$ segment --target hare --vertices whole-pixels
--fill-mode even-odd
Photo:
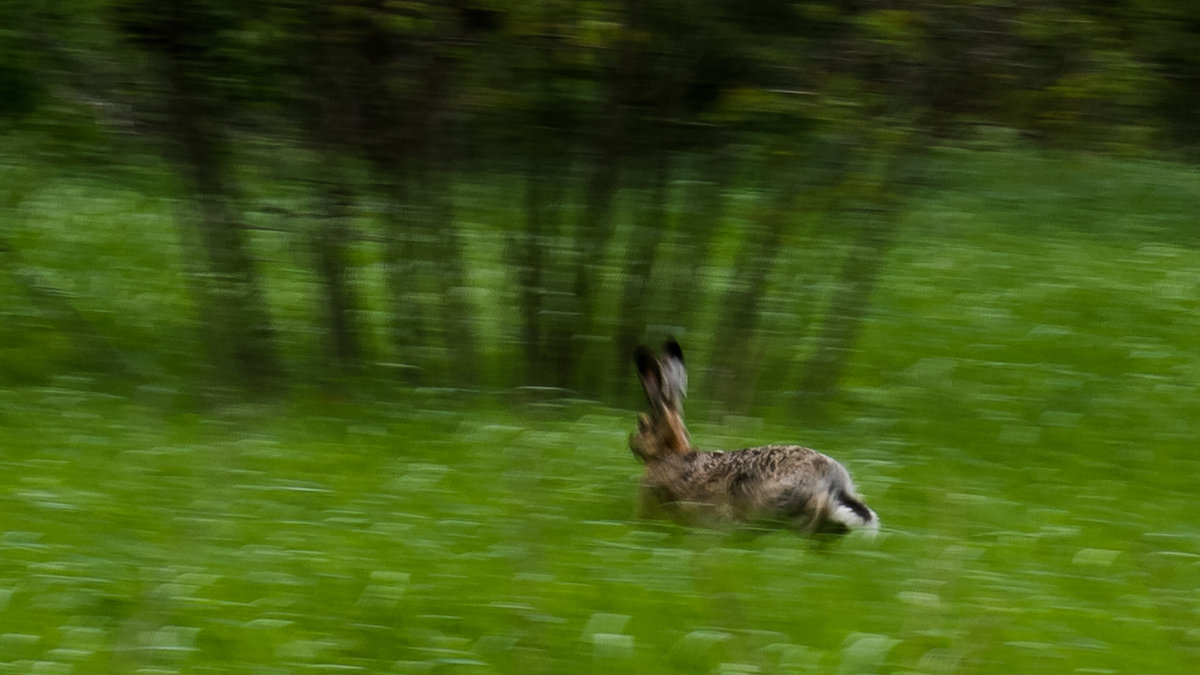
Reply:
[[[667,341],[662,356],[656,359],[645,347],[639,347],[634,359],[650,406],[649,414],[639,414],[637,430],[630,437],[630,449],[646,466],[641,489],[641,508],[644,514],[661,507],[678,521],[710,525],[731,522],[780,522],[804,534],[843,534],[853,529],[862,529],[873,535],[880,525],[877,515],[858,497],[846,468],[832,458],[808,448],[792,445],[770,445],[727,452],[694,450],[682,417],[682,399],[686,392],[687,378],[682,351],[677,341]]]

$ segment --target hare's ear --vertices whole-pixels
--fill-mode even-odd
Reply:
[[[665,356],[676,359],[682,364],[684,360],[682,349],[678,342],[674,338],[670,338],[664,343],[663,350]]]
[[[662,369],[657,359],[644,346],[639,346],[634,354],[635,364],[646,395],[652,407],[664,404],[666,401],[664,389],[664,382]]]
[[[688,381],[682,350],[678,342],[672,338],[665,343],[663,349],[663,354],[660,360],[660,367],[666,398],[675,406],[676,410],[681,410],[682,404],[682,399],[686,396]]]

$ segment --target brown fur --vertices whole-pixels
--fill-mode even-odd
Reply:
[[[650,413],[639,415],[637,430],[630,437],[630,449],[646,466],[641,493],[643,514],[662,509],[678,521],[708,525],[730,522],[779,522],[804,533],[841,533],[852,527],[877,528],[878,520],[857,495],[847,470],[834,459],[809,448],[792,445],[773,445],[726,452],[699,451],[692,447],[682,416],[682,398],[687,381],[678,344],[668,343],[667,352],[657,361],[644,350],[638,351],[638,368],[650,406]]]

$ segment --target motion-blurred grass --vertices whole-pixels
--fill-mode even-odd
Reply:
[[[1200,659],[1200,514],[1194,498],[1200,369],[1200,240],[1194,228],[1196,173],[1172,165],[981,153],[943,158],[934,177],[941,189],[914,200],[888,264],[841,399],[825,418],[808,416],[768,377],[755,416],[723,416],[706,403],[705,336],[693,335],[694,440],[708,448],[792,440],[823,449],[846,463],[885,528],[874,542],[853,537],[826,549],[787,533],[690,531],[632,520],[638,466],[624,445],[634,413],[582,402],[530,405],[444,391],[418,391],[381,401],[368,390],[196,413],[178,402],[180,385],[168,378],[117,397],[82,376],[48,376],[34,358],[52,359],[30,320],[4,330],[6,367],[27,366],[26,383],[0,392],[0,673],[172,672],[432,672],[1191,673]],[[186,339],[185,291],[149,274],[178,245],[164,205],[124,193],[104,203],[85,187],[74,197],[60,187],[27,206],[17,240],[44,275],[77,293],[121,348],[159,339],[165,345],[152,362],[132,364],[144,373],[170,373],[198,351]],[[287,315],[304,291],[278,259],[270,291],[287,339],[298,345],[312,336],[288,333]],[[803,349],[789,339],[787,304],[779,301],[779,317],[758,342],[767,358],[787,362]],[[776,275],[773,293],[819,293],[786,268]]]

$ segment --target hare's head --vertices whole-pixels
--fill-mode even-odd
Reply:
[[[643,462],[673,454],[679,454],[691,452],[690,440],[682,417],[682,398],[686,395],[687,377],[681,348],[673,339],[666,343],[662,356],[656,359],[645,347],[639,347],[635,355],[635,362],[649,405],[649,413],[639,415],[637,431],[630,436],[630,448]]]

